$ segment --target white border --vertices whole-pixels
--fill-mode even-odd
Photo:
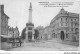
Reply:
[[[52,53],[57,54],[63,54],[65,52],[75,52],[80,53],[80,47],[79,48],[79,51],[6,51],[0,50],[0,54],[35,54],[33,53],[38,54],[44,54],[42,53],[47,54],[54,54]],[[76,0],[78,3],[79,1],[79,6],[80,4],[80,0]],[[79,38],[79,46],[80,46],[80,37]],[[80,30],[79,31],[79,37],[80,35]],[[79,14],[79,19],[80,17],[80,12]],[[80,21],[79,24],[80,25]],[[80,26],[78,27],[80,28]]]

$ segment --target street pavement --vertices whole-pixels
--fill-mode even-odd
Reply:
[[[55,40],[46,40],[48,41],[43,41],[29,42],[26,43],[24,42],[21,47],[14,48],[8,49],[6,50],[9,51],[66,51],[64,50],[69,51],[77,51],[79,47],[77,46],[69,45],[60,43]]]

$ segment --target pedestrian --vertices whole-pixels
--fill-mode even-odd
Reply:
[[[19,37],[19,41],[21,47],[21,39]]]

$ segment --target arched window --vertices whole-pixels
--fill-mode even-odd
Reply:
[[[76,22],[76,19],[75,20]]]
[[[71,21],[73,21],[72,18]]]

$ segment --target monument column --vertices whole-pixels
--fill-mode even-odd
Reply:
[[[26,42],[28,40],[29,41],[34,41],[34,24],[32,22],[32,4],[30,2],[29,12],[29,16],[28,23],[26,25],[26,37],[27,35],[26,40],[27,38]]]
[[[29,21],[28,19],[29,23],[32,23],[32,4],[30,2],[29,13]]]

